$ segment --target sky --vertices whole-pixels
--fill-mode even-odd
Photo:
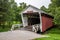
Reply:
[[[52,2],[49,0],[15,0],[15,3],[16,1],[19,7],[19,3],[25,2],[27,5],[32,5],[38,8],[42,7],[44,5],[47,9],[48,7],[48,5]]]

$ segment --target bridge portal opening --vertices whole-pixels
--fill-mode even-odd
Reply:
[[[27,17],[27,21],[28,25],[40,24],[40,17],[38,12],[33,12],[35,13],[26,13],[22,14],[25,16],[23,17]]]

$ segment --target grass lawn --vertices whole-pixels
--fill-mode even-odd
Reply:
[[[46,32],[48,33],[44,34],[49,36],[51,37],[38,38],[34,39],[35,40],[60,40],[60,27],[55,27],[51,29]]]

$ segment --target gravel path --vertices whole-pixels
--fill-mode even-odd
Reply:
[[[30,40],[35,38],[46,37],[46,36],[38,34],[37,34],[33,32],[22,30],[17,30],[13,31],[3,32],[0,32],[0,40]]]

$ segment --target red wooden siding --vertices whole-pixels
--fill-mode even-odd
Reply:
[[[42,15],[42,32],[46,31],[47,29],[53,26],[53,21],[52,23],[53,19],[48,17],[49,16]]]

